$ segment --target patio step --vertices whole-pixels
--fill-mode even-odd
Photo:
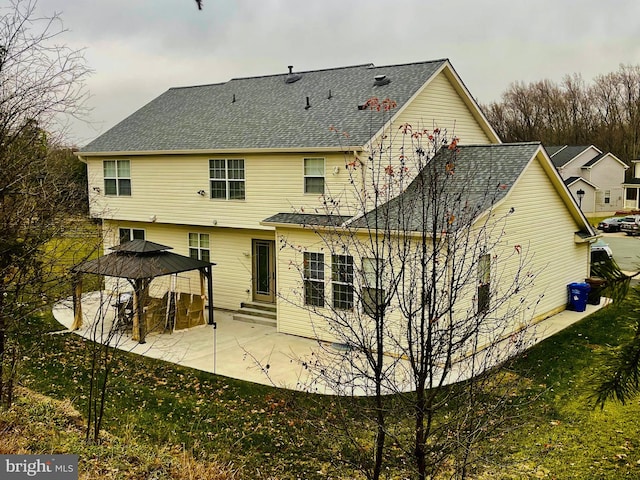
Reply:
[[[257,302],[243,302],[240,309],[234,313],[233,318],[234,320],[276,327],[277,323],[277,310],[275,306],[276,305]]]

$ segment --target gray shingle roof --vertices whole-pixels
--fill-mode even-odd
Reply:
[[[262,221],[265,223],[289,224],[305,226],[331,226],[336,227],[341,225],[352,217],[348,216],[315,214],[293,213],[278,213]]]
[[[585,146],[567,146],[563,148],[555,153],[550,153],[553,164],[558,168],[563,166],[590,147],[590,145]],[[548,147],[547,150],[548,152],[552,149],[558,148],[556,147]]]
[[[604,153],[601,153],[595,157],[584,164],[581,168],[586,168],[590,167],[594,165],[608,154]]]
[[[456,154],[443,147],[405,191],[399,196],[379,208],[352,222],[352,226],[360,228],[371,228],[377,220],[379,226],[387,223],[386,228],[397,229],[403,231],[422,231],[423,227],[429,231],[437,223],[439,232],[448,228],[447,221],[462,224],[466,220],[467,226],[479,215],[506,196],[526,166],[531,160],[541,143],[525,143],[459,146]],[[453,165],[453,174],[446,174],[448,164]],[[437,218],[438,222],[433,223],[433,218]]]
[[[571,176],[563,180],[564,184],[567,186],[569,186],[576,182],[580,180],[582,180],[582,178],[578,176]]]
[[[218,149],[290,148],[356,146],[365,145],[381,126],[382,115],[372,115],[371,110],[359,110],[358,106],[371,97],[390,98],[401,107],[448,61],[436,60],[426,62],[377,67],[372,64],[322,70],[298,72],[302,77],[294,83],[285,83],[288,73],[267,76],[233,79],[225,83],[170,89],[84,147],[80,152],[151,151]],[[391,82],[382,86],[373,86],[376,75],[386,75]],[[340,132],[348,132],[350,138],[345,138],[328,129],[332,126]],[[310,107],[306,108],[308,98]]]

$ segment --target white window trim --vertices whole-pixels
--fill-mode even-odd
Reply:
[[[303,160],[303,193],[306,195],[324,195],[326,188],[326,159],[323,157],[304,157]],[[323,160],[323,168],[322,175],[306,175],[306,160]],[[318,192],[307,192],[306,178],[322,178],[323,184],[323,189],[322,193]]]
[[[187,240],[189,252],[189,256],[192,258],[196,258],[196,257],[191,257],[192,250],[197,252],[197,258],[199,260],[203,260],[202,255],[203,250],[207,252],[209,259],[203,261],[210,261],[211,255],[211,237],[209,233],[193,232],[188,232],[187,236]],[[191,236],[196,234],[197,238],[197,246],[191,246]],[[206,234],[208,247],[202,247],[202,238]]]
[[[118,239],[119,243],[122,243],[121,238],[121,234],[124,230],[128,230],[129,234],[129,240],[127,241],[131,241],[134,240],[134,230],[137,231],[141,231],[143,236],[142,240],[146,240],[146,233],[145,229],[130,227],[118,227]]]
[[[355,269],[353,256],[346,254],[332,254],[331,276],[332,292],[332,302],[333,308],[346,311],[353,310],[354,306],[354,295],[355,291],[354,286],[354,269]],[[351,276],[350,281],[335,280],[334,275],[335,261],[336,257],[343,257],[344,260],[350,259],[350,265],[351,269],[350,276]],[[350,288],[351,294],[351,305],[348,307],[338,306],[336,305],[335,290],[335,285],[345,286]],[[342,265],[348,265],[349,261],[345,262],[341,261]]]
[[[319,257],[314,261],[320,261],[321,269],[312,270],[310,266],[308,267],[303,263],[303,301],[304,305],[316,308],[323,308],[327,305],[325,300],[326,292],[326,283],[325,285],[326,278],[324,253],[318,252],[303,252],[303,262],[307,259],[307,255],[314,255]],[[319,298],[321,305],[315,305],[317,304],[307,302],[307,283],[322,285],[321,291],[322,295]],[[321,274],[322,278],[313,277],[313,272],[318,272]],[[306,276],[308,272],[310,276]],[[311,260],[309,257],[309,263]]]
[[[131,196],[133,191],[131,176],[131,161],[128,159],[111,159],[107,160],[103,160],[103,180],[104,196]],[[120,177],[118,173],[118,162],[128,162],[129,166],[129,176]],[[115,165],[115,176],[107,176],[105,173],[105,166],[107,162],[113,162]],[[126,194],[122,194],[120,191],[120,180],[129,180],[129,189],[130,193]],[[115,180],[116,192],[115,194],[111,193],[107,193],[106,182],[108,180]]]
[[[246,200],[246,164],[245,159],[239,158],[209,158],[209,198],[213,200],[238,201],[242,201]],[[242,161],[242,167],[243,179],[229,178],[229,163],[233,161]],[[211,175],[211,161],[224,161],[224,178],[213,178]],[[213,191],[211,185],[212,181],[225,182],[225,198],[213,197]],[[233,183],[243,183],[243,198],[230,198],[230,184]]]

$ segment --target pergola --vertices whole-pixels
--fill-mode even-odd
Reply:
[[[194,270],[199,270],[201,277],[201,295],[209,300],[208,318],[207,323],[215,327],[213,312],[213,286],[212,267],[216,264],[173,253],[168,251],[171,247],[144,240],[132,240],[111,248],[113,252],[96,259],[86,261],[72,267],[71,271],[77,275],[74,284],[73,306],[74,310],[74,322],[71,329],[76,331],[82,324],[82,306],[80,301],[82,292],[82,274],[86,273],[127,279],[133,287],[133,327],[132,338],[140,343],[145,343],[146,327],[143,318],[144,300],[149,285],[154,278]],[[204,283],[206,277],[207,289],[205,294]]]

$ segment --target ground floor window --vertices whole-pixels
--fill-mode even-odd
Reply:
[[[136,240],[145,240],[145,232],[143,229],[127,228],[119,228],[119,243],[121,244],[129,241]]]
[[[332,255],[332,285],[333,307],[340,310],[349,310],[353,308],[353,257],[348,255]]]
[[[382,287],[381,276],[383,264],[383,260],[378,258],[362,258],[362,284],[361,297],[362,309],[365,314],[374,318],[379,317],[383,314],[383,310],[385,302],[385,291]]]
[[[478,275],[477,298],[477,310],[479,314],[484,314],[488,312],[490,307],[490,292],[491,274],[490,276],[491,268],[491,256],[488,254],[482,254],[478,260]]]
[[[189,256],[192,258],[208,262],[210,262],[210,249],[209,234],[198,233],[194,233],[190,232],[188,236],[189,238]]]
[[[304,301],[305,305],[320,307],[324,307],[324,254],[312,252],[304,252],[304,263],[303,267],[304,281]]]

